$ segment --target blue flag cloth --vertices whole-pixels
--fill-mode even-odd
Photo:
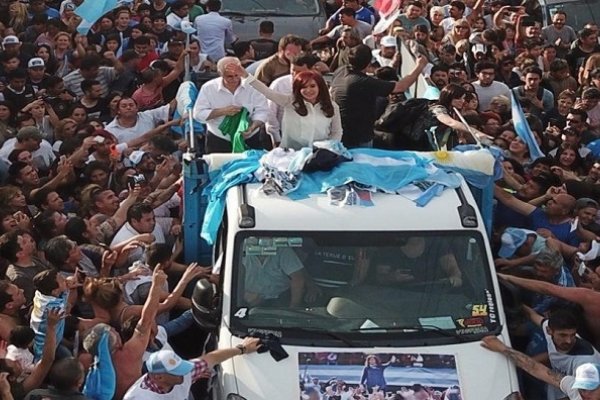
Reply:
[[[190,122],[187,116],[191,113],[199,92],[194,83],[190,81],[186,81],[181,83],[176,95],[177,106],[173,116],[174,119],[180,118],[184,118],[182,126],[175,126],[170,129],[181,136],[184,136],[185,132],[189,132],[190,128]],[[193,120],[193,130],[194,134],[200,134],[204,133],[204,126],[199,121]]]
[[[533,160],[544,156],[544,154],[539,147],[532,132],[523,112],[522,108],[514,93],[511,90],[511,109],[513,125],[517,134],[527,145],[529,149],[530,158]]]
[[[99,340],[97,347],[97,353],[94,357],[94,362],[87,374],[83,390],[83,393],[88,397],[95,400],[112,400],[116,390],[116,375],[111,356],[109,344],[109,332],[104,332]]]
[[[103,15],[117,8],[117,0],[85,0],[82,4],[75,9],[75,14],[82,18],[82,20],[77,28],[77,32],[84,35],[88,33],[94,23],[100,19]]]

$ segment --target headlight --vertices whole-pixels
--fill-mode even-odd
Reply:
[[[227,396],[227,400],[245,400],[247,399],[239,395],[235,394],[230,394]]]

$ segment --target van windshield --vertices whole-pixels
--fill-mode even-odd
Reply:
[[[267,232],[260,234],[254,231],[238,233],[234,255],[231,329],[245,334],[254,330],[272,332],[282,337],[311,337],[324,333],[360,340],[368,336],[400,340],[426,336],[443,339],[453,338],[458,341],[473,340],[498,328],[497,308],[483,239],[479,231],[462,231],[436,232]]]
[[[287,16],[308,15],[319,14],[319,9],[318,0],[222,0],[222,6],[221,13],[225,15],[231,14],[240,15],[283,15]]]

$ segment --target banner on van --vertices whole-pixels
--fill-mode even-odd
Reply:
[[[322,353],[299,353],[299,369],[300,399],[340,399],[367,398],[386,399],[395,394],[399,394],[406,398],[423,398],[457,400],[461,398],[460,384],[454,355],[446,354],[415,354],[399,353],[326,352]]]

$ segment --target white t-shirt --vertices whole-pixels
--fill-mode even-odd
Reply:
[[[185,400],[189,398],[189,394],[192,382],[191,379],[191,374],[187,374],[184,378],[183,383],[175,386],[173,388],[169,393],[161,394],[149,390],[142,387],[142,383],[147,375],[145,374],[134,383],[128,390],[122,400],[151,400],[155,399],[172,400]]]

